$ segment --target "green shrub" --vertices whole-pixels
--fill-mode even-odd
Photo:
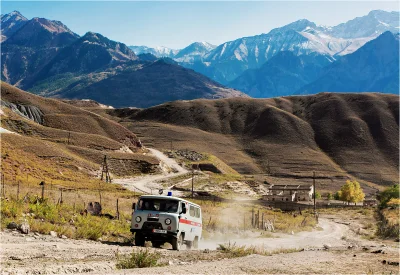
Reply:
[[[5,200],[1,200],[1,217],[3,218],[7,217],[8,218],[17,218],[17,217],[22,215],[24,208],[23,202],[21,201],[11,200],[9,201]]]
[[[380,208],[385,208],[387,207],[387,203],[392,199],[398,199],[399,197],[399,185],[397,184],[389,188],[388,188],[382,192],[378,195],[378,198],[380,202]]]
[[[253,254],[256,254],[255,248],[254,246],[248,247],[244,246],[246,245],[239,246],[241,245],[236,245],[236,243],[230,243],[230,242],[226,244],[219,244],[219,247],[216,249],[218,250],[222,251],[221,252],[229,254],[230,257],[242,257]]]
[[[134,250],[130,255],[125,256],[121,256],[117,253],[116,258],[117,256],[117,261],[116,268],[119,269],[143,268],[150,267],[154,267],[159,265],[157,261],[161,258],[161,254],[158,252],[151,252],[146,248],[144,249],[140,249],[137,251]]]

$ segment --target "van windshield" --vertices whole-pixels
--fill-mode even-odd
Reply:
[[[143,198],[142,200],[141,198],[138,204],[138,210],[143,210],[156,211],[163,212],[174,213],[178,212],[178,201],[174,200],[158,199]]]

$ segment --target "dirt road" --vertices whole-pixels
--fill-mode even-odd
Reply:
[[[372,271],[382,273],[386,270],[393,272],[397,267],[382,264],[383,260],[398,261],[398,247],[381,247],[382,243],[362,239],[349,230],[347,225],[339,224],[329,219],[320,219],[320,226],[324,229],[310,232],[304,232],[292,235],[279,234],[279,238],[267,238],[233,239],[229,241],[233,242],[263,246],[270,251],[280,248],[304,248],[303,252],[270,256],[253,255],[242,258],[226,259],[226,254],[215,250],[208,250],[203,248],[215,248],[217,243],[224,243],[218,240],[204,242],[198,251],[174,251],[166,249],[149,249],[163,254],[162,260],[167,266],[154,268],[138,269],[119,271],[115,269],[116,253],[127,254],[139,248],[122,244],[79,240],[63,239],[46,235],[31,234],[27,235],[9,231],[1,232],[1,274],[63,274],[70,273],[117,274],[210,274],[297,273],[304,274],[317,273],[321,274],[336,273],[347,273],[352,270],[356,274]],[[370,252],[377,249],[383,249],[386,254],[375,254]],[[328,246],[328,250],[323,249],[324,244]]]
[[[158,194],[159,189],[163,188],[159,181],[178,176],[188,173],[189,171],[184,168],[177,163],[174,159],[170,158],[165,155],[160,151],[152,148],[147,148],[151,153],[161,161],[162,165],[165,169],[162,170],[165,171],[161,174],[153,175],[148,175],[139,177],[119,179],[115,179],[113,183],[119,184],[128,189],[134,191],[138,191],[147,194]],[[175,196],[180,196],[182,192],[174,191],[173,194]]]

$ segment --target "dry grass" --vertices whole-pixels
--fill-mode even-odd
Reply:
[[[28,222],[32,231],[47,234],[51,231],[55,231],[59,236],[64,235],[70,238],[98,240],[100,238],[107,240],[113,240],[126,241],[130,239],[129,228],[129,224],[124,215],[120,220],[110,219],[106,217],[100,217],[88,215],[81,215],[80,213],[84,208],[79,206],[74,207],[67,203],[59,204],[55,204],[47,199],[42,201],[35,196],[25,196],[24,200],[16,200],[10,199],[6,200],[2,199],[1,204],[1,227],[5,228],[9,222],[13,221],[18,223],[24,220]]]
[[[400,228],[399,213],[399,209],[382,209],[384,210],[380,210],[379,216],[380,218],[380,222],[379,222],[377,234],[382,237],[385,238],[394,238],[399,241],[400,237]]]
[[[277,254],[282,254],[293,253],[301,251],[300,249],[292,248],[282,248],[270,251],[267,250],[261,246],[252,246],[238,245],[235,243],[230,243],[230,242],[226,244],[220,244],[217,250],[227,254],[228,257],[231,258],[242,257],[250,255],[255,254],[266,256],[271,256]]]
[[[116,268],[119,269],[145,268],[149,267],[153,267],[160,266],[159,261],[162,255],[158,252],[150,252],[149,249],[145,248],[143,249],[135,250],[134,249],[130,255],[122,256],[117,253],[116,255],[117,261]]]

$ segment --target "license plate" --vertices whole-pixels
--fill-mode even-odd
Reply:
[[[167,233],[167,230],[153,229],[152,232],[155,233]]]

